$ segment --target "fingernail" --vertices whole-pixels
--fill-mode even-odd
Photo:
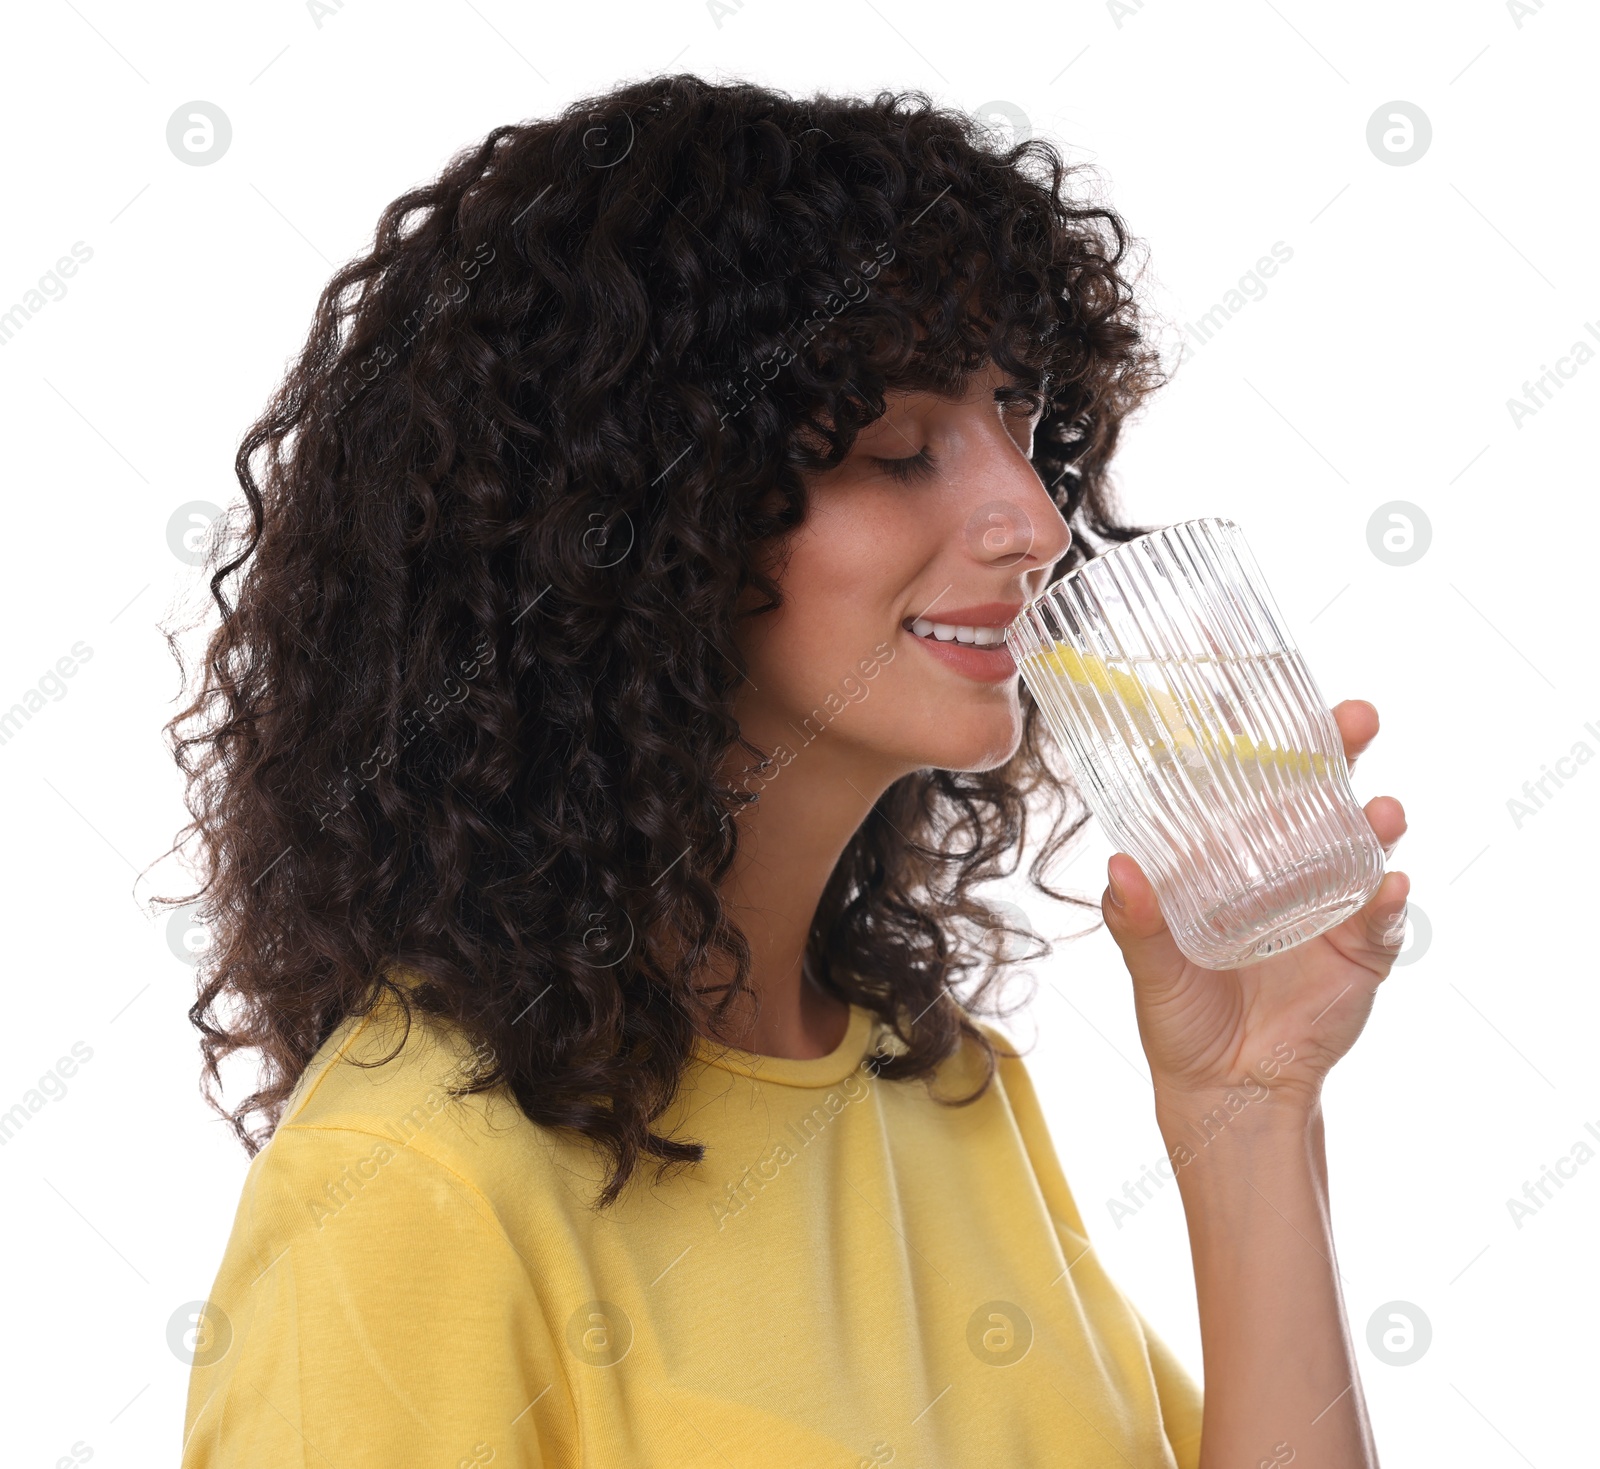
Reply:
[[[1114,905],[1120,908],[1125,907],[1125,897],[1108,865],[1108,877],[1110,898]]]

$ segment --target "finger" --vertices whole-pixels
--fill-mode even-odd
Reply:
[[[1379,796],[1369,801],[1363,809],[1369,824],[1378,838],[1386,856],[1390,854],[1408,828],[1404,807],[1398,799],[1391,796]]]
[[[1381,962],[1385,974],[1402,947],[1404,940],[1410,883],[1409,876],[1402,871],[1390,870],[1385,876],[1373,896],[1357,915],[1357,930],[1370,956]]]
[[[1115,853],[1108,861],[1108,885],[1101,904],[1106,926],[1119,947],[1136,986],[1158,988],[1181,977],[1187,960],[1176,944],[1161,913],[1155,892],[1136,860],[1126,853]]]
[[[1372,742],[1379,730],[1379,717],[1375,706],[1366,700],[1344,700],[1331,710],[1341,735],[1347,767],[1352,767],[1358,757]]]

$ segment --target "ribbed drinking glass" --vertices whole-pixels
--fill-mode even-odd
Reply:
[[[1064,751],[1084,800],[1119,849],[1135,857],[1155,889],[1163,916],[1181,952],[1201,967],[1222,969],[1247,966],[1323,933],[1363,906],[1383,880],[1384,853],[1352,791],[1338,728],[1236,523],[1223,517],[1182,522],[1115,547],[1075,570],[1022,610],[1006,632],[1006,644]]]

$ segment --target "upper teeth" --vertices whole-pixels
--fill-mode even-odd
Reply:
[[[954,625],[942,624],[919,618],[914,620],[911,625],[913,633],[921,637],[931,637],[941,641],[955,641],[982,646],[994,646],[1003,643],[1004,627]]]

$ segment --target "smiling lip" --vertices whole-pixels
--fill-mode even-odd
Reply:
[[[941,641],[930,635],[919,635],[913,628],[913,622],[922,621],[955,627],[965,626],[1002,629],[1014,619],[1023,604],[992,602],[947,610],[935,603],[929,611],[914,617],[907,617],[902,625],[904,631],[931,655],[959,674],[979,682],[1001,683],[1016,675],[1016,663],[1002,641],[986,647],[955,641]]]
[[[943,624],[1004,627],[1012,621],[1021,610],[1022,602],[993,602],[958,608],[946,608],[936,600],[928,609],[912,614],[908,621],[921,619]]]

